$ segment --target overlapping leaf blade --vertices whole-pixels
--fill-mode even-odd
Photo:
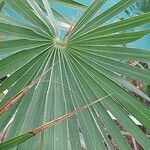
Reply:
[[[6,141],[13,138],[47,122],[74,110],[82,106],[87,105],[95,100],[108,94],[113,93],[111,97],[105,99],[94,105],[85,111],[81,112],[58,125],[48,129],[37,136],[19,145],[13,148],[13,150],[40,149],[69,150],[81,149],[82,142],[80,136],[82,133],[87,150],[106,149],[105,143],[111,150],[112,147],[107,134],[108,132],[121,149],[131,149],[119,131],[115,123],[109,115],[108,110],[113,114],[122,125],[140,144],[146,150],[150,147],[150,141],[144,134],[133,122],[127,115],[131,114],[136,118],[150,131],[150,110],[119,85],[117,78],[120,79],[122,75],[133,78],[140,79],[145,82],[150,80],[149,75],[149,71],[143,70],[129,66],[125,62],[131,59],[140,61],[149,62],[150,52],[143,50],[123,47],[124,45],[136,40],[149,33],[149,29],[136,32],[124,33],[124,31],[137,27],[149,22],[149,13],[126,20],[99,27],[99,25],[105,23],[137,0],[129,1],[122,0],[118,3],[95,18],[92,18],[105,1],[95,1],[83,15],[65,42],[56,41],[55,34],[51,27],[46,20],[46,15],[38,6],[38,12],[36,12],[37,4],[30,3],[31,7],[27,1],[11,0],[5,0],[5,2],[27,20],[30,24],[26,25],[8,21],[8,17],[4,16],[5,22],[0,22],[0,31],[4,34],[11,35],[6,28],[10,27],[10,32],[18,38],[0,43],[0,52],[11,55],[0,61],[0,76],[2,77],[8,74],[12,74],[0,87],[0,91],[10,88],[8,93],[1,103],[2,104],[6,102],[25,86],[41,76],[37,83],[22,99],[0,118],[1,130],[5,127],[16,111],[16,116],[6,136]],[[76,3],[69,1],[71,5]],[[123,59],[122,63],[119,59]],[[102,125],[105,128],[101,129]],[[66,3],[67,1],[61,1]]]
[[[86,10],[87,6],[78,2],[71,0],[67,1],[69,0],[51,0],[53,1],[49,1],[51,2],[60,4],[70,7],[82,10]]]
[[[72,32],[72,33],[69,38],[75,38],[81,35],[83,31],[85,34],[88,30],[88,32],[101,25],[114,17],[118,14],[122,12],[124,9],[128,7],[135,2],[137,1],[135,0],[125,0],[127,1],[122,0],[120,1],[116,4],[107,10],[105,11],[101,14],[96,17],[90,21],[91,18],[88,18],[90,19],[86,21],[84,25],[84,23],[83,21],[83,26],[80,28],[76,27]],[[90,10],[90,7],[89,8]]]
[[[125,32],[129,30],[129,29],[133,29],[139,26],[141,26],[147,23],[149,23],[150,17],[150,13],[147,13],[143,14],[139,16],[129,18],[121,21],[106,25],[98,27],[88,31],[87,34],[85,31],[84,34],[79,36],[80,37],[73,39],[77,41],[83,39],[83,38],[86,39],[93,37],[96,37],[104,35],[122,32]]]

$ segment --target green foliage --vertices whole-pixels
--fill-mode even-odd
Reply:
[[[24,135],[26,139],[30,138],[25,133],[39,126],[75,110],[80,107],[87,105],[106,95],[113,94],[87,109],[53,127],[49,128],[31,139],[22,143],[19,141],[12,150],[42,149],[59,150],[80,150],[84,143],[87,150],[93,150],[106,149],[106,146],[113,150],[108,134],[111,136],[120,149],[131,149],[122,135],[114,121],[111,117],[109,112],[111,112],[120,123],[135,139],[145,150],[149,150],[150,145],[150,141],[143,131],[130,119],[129,114],[133,116],[148,130],[150,130],[150,109],[137,99],[130,93],[131,89],[126,87],[127,83],[124,76],[142,81],[144,83],[150,84],[150,71],[135,67],[127,64],[126,61],[133,60],[150,63],[150,52],[143,49],[127,48],[125,45],[139,39],[149,33],[150,29],[142,30],[134,32],[134,28],[150,23],[150,13],[148,13],[121,21],[113,23],[105,24],[111,19],[126,9],[137,0],[121,0],[116,4],[102,13],[97,15],[97,11],[102,7],[106,0],[95,0],[88,8],[76,24],[69,27],[63,40],[60,40],[58,26],[52,12],[47,10],[42,3],[32,0],[5,0],[3,1],[28,21],[27,24],[0,12],[0,35],[8,36],[12,40],[0,41],[0,54],[5,54],[8,56],[0,61],[0,78],[9,74],[11,75],[0,86],[0,93],[9,88],[9,91],[0,103],[1,106],[5,104],[22,89],[34,81],[41,76],[40,80],[14,105],[5,113],[0,117],[0,130],[1,132],[15,114],[15,117],[6,135],[5,139],[6,143],[12,139],[17,141],[19,135]],[[73,1],[61,1],[57,0],[56,2],[85,10],[85,6],[79,4]],[[46,17],[46,10],[50,17]],[[7,143],[4,148],[7,149]],[[129,87],[132,84],[128,83]]]

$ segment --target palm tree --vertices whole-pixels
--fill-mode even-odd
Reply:
[[[7,150],[10,148],[14,150],[61,150],[79,150],[83,149],[92,150],[97,150],[114,149],[111,139],[118,145],[119,149],[124,150],[131,149],[118,127],[113,119],[114,117],[122,126],[145,150],[149,150],[150,144],[150,140],[140,128],[137,124],[144,126],[147,130],[150,130],[150,110],[130,92],[134,92],[150,101],[149,97],[147,96],[127,81],[126,78],[134,79],[149,84],[150,82],[150,72],[146,70],[127,64],[127,61],[132,60],[150,63],[150,52],[144,49],[130,48],[123,46],[137,40],[149,33],[150,29],[142,29],[137,31],[131,30],[137,27],[150,23],[150,12],[130,18],[116,22],[108,22],[113,18],[130,6],[136,2],[136,0],[121,0],[110,8],[101,13],[98,11],[108,0],[95,0],[86,10],[86,6],[73,1],[60,0],[47,2],[47,0],[4,0],[5,4],[15,11],[24,20],[20,20],[4,12],[0,13],[0,33],[6,40],[0,42],[0,54],[7,56],[0,61],[0,78],[10,74],[10,75],[0,86],[0,94],[7,89],[9,93],[1,100],[0,107],[0,131],[6,131],[2,134],[1,139],[0,149]],[[83,14],[78,20],[71,23],[55,10],[50,7],[54,2],[64,4],[85,10]]]

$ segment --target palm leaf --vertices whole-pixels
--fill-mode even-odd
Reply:
[[[69,0],[53,0],[49,2],[56,3],[70,7],[82,10],[86,10],[87,8],[87,6],[78,2],[71,0],[67,1]]]
[[[89,108],[91,106],[104,99],[107,97],[108,97],[114,93],[110,94],[106,96],[95,101],[94,102],[82,107],[78,108],[74,111],[70,112],[67,114],[59,117],[42,125],[36,128],[35,128],[28,132],[15,138],[10,140],[6,142],[2,142],[4,143],[0,144],[0,148],[4,150],[11,148],[21,143],[22,143],[27,140],[38,134],[42,132],[48,128],[52,127],[57,124],[64,121],[65,120],[73,116],[78,113],[79,113],[84,110]],[[31,86],[30,84],[29,86]]]
[[[148,130],[150,130],[150,110],[142,102],[137,100],[134,96],[129,93],[129,90],[124,89],[123,85],[125,81],[124,76],[134,79],[140,80],[146,83],[150,83],[150,72],[136,67],[130,66],[124,62],[129,60],[133,60],[145,62],[149,62],[150,52],[142,49],[128,48],[122,46],[139,39],[149,33],[149,29],[135,32],[131,29],[150,23],[149,14],[148,13],[125,20],[105,25],[106,22],[123,11],[137,0],[128,0],[126,1],[122,0],[101,14],[96,15],[100,7],[102,7],[106,0],[101,1],[95,0],[88,8],[76,24],[72,31],[68,32],[62,41],[60,40],[54,26],[48,21],[44,6],[33,0],[21,0],[5,0],[6,5],[8,5],[24,18],[28,21],[26,23],[17,21],[16,17],[11,17],[6,14],[0,14],[0,33],[12,39],[10,40],[0,41],[0,54],[7,54],[8,56],[0,60],[0,78],[8,74],[12,75],[4,81],[0,86],[0,93],[9,88],[9,91],[0,103],[2,105],[7,104],[9,100],[17,94],[21,90],[41,76],[40,80],[32,88],[1,116],[0,121],[1,132],[15,113],[15,117],[6,135],[4,143],[0,144],[1,147],[5,143],[9,143],[11,139],[18,140],[18,143],[15,143],[13,150],[39,149],[72,150],[81,149],[82,145],[81,134],[87,150],[106,149],[106,145],[113,150],[108,134],[111,136],[120,149],[131,149],[122,135],[114,121],[111,117],[108,111],[110,111],[120,123],[135,139],[144,149],[148,150],[150,146],[150,140],[133,121],[129,116],[129,114],[133,116]],[[96,100],[109,94],[110,93],[115,93],[102,101],[79,113],[55,126],[44,131],[25,142],[23,142],[29,138],[28,134],[24,134],[33,129],[49,121],[74,111],[78,108],[92,103]],[[55,1],[62,3],[67,3],[71,6],[76,6],[81,8],[75,1]],[[19,141],[18,136],[23,134],[24,141]]]

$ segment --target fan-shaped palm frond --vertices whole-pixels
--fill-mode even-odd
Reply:
[[[140,38],[149,33],[150,29],[136,31],[128,30],[150,23],[150,13],[146,13],[141,15],[117,22],[108,24],[107,22],[133,4],[137,0],[121,0],[116,4],[101,14],[97,14],[97,12],[107,0],[95,0],[83,14],[75,25],[69,25],[66,29],[65,38],[59,37],[60,28],[58,27],[57,20],[53,14],[50,7],[44,6],[44,0],[40,2],[33,0],[5,0],[6,5],[8,5],[20,15],[28,21],[22,22],[4,13],[0,13],[0,34],[13,39],[0,42],[0,54],[6,54],[8,57],[3,58],[0,62],[0,78],[10,74],[10,75],[0,86],[0,93],[7,89],[10,90],[1,101],[1,106],[3,106],[22,89],[34,81],[39,78],[35,85],[18,101],[3,114],[0,119],[0,131],[2,131],[14,115],[14,119],[6,135],[5,140],[9,144],[9,140],[14,138],[59,117],[74,111],[78,108],[85,106],[93,102],[102,97],[110,96],[98,102],[84,111],[80,112],[57,125],[44,131],[33,138],[12,148],[14,150],[40,149],[49,150],[80,150],[84,144],[87,150],[113,149],[113,147],[108,135],[115,141],[120,149],[131,149],[116,125],[110,114],[111,113],[145,150],[148,150],[150,146],[150,140],[128,115],[134,116],[144,127],[150,130],[150,110],[142,102],[137,100],[124,85],[126,81],[124,77],[140,80],[144,83],[150,83],[150,72],[127,64],[128,59],[150,63],[150,52],[142,49],[129,48],[122,46]],[[60,2],[67,3],[74,6],[74,1],[59,1]]]

